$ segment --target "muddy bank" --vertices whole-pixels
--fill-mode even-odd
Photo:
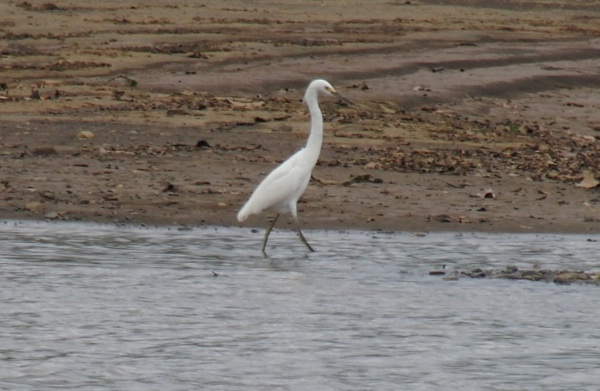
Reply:
[[[311,78],[325,77],[358,105],[352,108],[330,99],[323,99],[326,133],[322,157],[299,207],[303,225],[311,228],[599,233],[600,191],[595,181],[600,177],[600,109],[598,65],[600,54],[600,11],[590,2],[504,2],[375,2],[349,5],[345,2],[301,5],[291,2],[226,5],[219,2],[173,5],[160,1],[139,4],[125,1],[82,5],[77,2],[12,2],[0,4],[0,216],[15,218],[109,221],[154,224],[202,224],[237,225],[235,213],[262,177],[306,142],[308,118],[300,97]],[[249,225],[265,226],[267,216],[249,219]]]

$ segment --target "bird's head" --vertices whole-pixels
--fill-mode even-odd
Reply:
[[[323,93],[331,95],[336,94],[337,92],[333,86],[328,82],[325,80],[321,79],[317,79],[313,81],[309,84],[308,90],[312,89],[314,90],[318,93]]]
[[[304,101],[308,102],[309,97],[316,97],[320,92],[327,95],[331,95],[341,99],[349,103],[352,103],[347,99],[339,94],[331,84],[325,80],[321,79],[316,79],[311,82],[308,87],[306,93],[304,97]]]
[[[330,83],[325,80],[321,79],[316,79],[311,82],[308,87],[304,96],[304,101],[307,102],[311,99],[315,99],[320,94],[332,95],[337,92]]]

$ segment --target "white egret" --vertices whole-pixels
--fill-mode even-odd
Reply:
[[[302,233],[297,215],[297,202],[304,192],[310,180],[312,171],[318,160],[323,142],[323,116],[318,104],[318,97],[319,93],[334,95],[342,98],[326,80],[317,79],[310,83],[304,96],[304,101],[308,107],[311,119],[311,128],[306,146],[298,151],[270,173],[259,185],[239,212],[237,217],[240,222],[245,220],[251,215],[260,213],[264,211],[272,211],[276,213],[275,218],[266,231],[262,249],[264,254],[269,234],[282,213],[290,213],[295,221],[297,232],[300,239],[310,251],[314,251]]]

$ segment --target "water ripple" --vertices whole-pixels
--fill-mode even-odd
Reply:
[[[433,268],[504,267],[508,265],[597,270],[597,237],[546,235],[433,234],[422,237],[403,233],[306,231],[317,252],[308,254],[292,232],[278,231],[271,237],[269,258],[260,253],[262,234],[246,229],[205,228],[181,231],[174,227],[157,229],[85,224],[9,222],[0,225],[0,331],[0,389],[161,390],[365,390],[447,390],[456,389],[509,390],[593,390],[600,382],[598,287],[497,280],[444,281],[427,273]]]

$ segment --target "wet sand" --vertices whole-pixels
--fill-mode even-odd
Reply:
[[[394,1],[309,3],[303,6],[286,0],[277,3],[204,1],[171,5],[164,1],[122,2],[10,2],[0,4],[0,217],[155,224],[238,225],[234,216],[263,176],[304,144],[308,129],[308,113],[300,98],[311,79],[323,77],[358,105],[351,107],[329,98],[322,99],[326,133],[322,154],[312,181],[299,205],[302,226],[314,228],[426,231],[443,230],[503,232],[600,232],[600,191],[594,180],[600,179],[600,6],[593,1],[445,1]],[[244,225],[265,227],[268,215],[250,218]]]

